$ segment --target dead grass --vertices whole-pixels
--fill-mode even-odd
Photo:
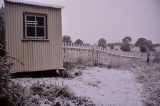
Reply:
[[[85,97],[79,97],[75,96],[75,94],[68,86],[64,86],[62,83],[62,86],[57,85],[53,85],[41,84],[39,82],[35,82],[30,88],[24,88],[19,85],[15,86],[15,91],[16,89],[19,94],[22,94],[19,104],[19,106],[38,106],[42,104],[47,104],[51,106],[71,106],[69,105],[78,106],[95,106],[95,104],[87,98]],[[21,90],[24,89],[26,90]]]
[[[143,86],[144,90],[143,94],[145,98],[144,103],[145,106],[160,106],[160,64],[152,64],[154,65],[146,66],[142,68],[136,72],[137,78],[139,82],[143,83]]]

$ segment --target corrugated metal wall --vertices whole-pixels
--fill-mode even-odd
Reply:
[[[11,60],[16,64],[14,64],[12,69],[12,73],[18,72],[35,71],[58,69],[63,67],[62,41],[62,37],[61,18],[61,9],[45,8],[36,6],[32,6],[23,4],[15,4],[6,2],[5,4],[6,18],[6,24],[5,28],[6,32],[6,48],[9,53],[9,55],[23,62],[23,64],[22,64],[16,60],[12,59]],[[23,41],[23,14],[24,12],[28,12],[37,13],[47,14],[47,18],[48,20],[47,24],[48,30],[48,37],[49,41]]]

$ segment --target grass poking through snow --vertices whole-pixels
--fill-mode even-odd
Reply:
[[[143,83],[144,90],[144,94],[145,98],[144,103],[145,106],[160,106],[160,64],[155,64],[152,66],[148,66],[144,67],[138,71],[137,77],[138,81],[141,81],[139,82]]]
[[[27,88],[24,88],[25,90],[21,90],[23,89],[23,87],[19,86],[20,85],[15,86],[15,90],[17,90],[17,92],[21,94],[24,93],[21,100],[20,105],[27,106],[37,106],[41,105],[56,106],[68,106],[72,105],[77,106],[95,106],[94,103],[87,98],[85,97],[80,97],[76,96],[74,92],[70,90],[71,89],[67,86],[63,86],[51,85],[48,84],[48,85],[44,83],[45,84],[41,84],[38,82],[31,84],[31,87]],[[20,92],[19,90],[20,88]]]

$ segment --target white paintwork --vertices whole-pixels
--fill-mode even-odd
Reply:
[[[67,44],[63,44],[64,58],[63,62],[76,62],[80,60],[87,61],[91,61],[102,64],[110,64],[110,63],[114,64],[118,64],[118,65],[122,64],[126,62],[127,63],[128,61],[126,60],[133,60],[138,63],[140,61],[145,59],[146,58],[146,54],[145,53],[135,52],[127,52],[117,51],[107,48],[102,48],[95,45],[94,46],[92,45],[83,45]]]

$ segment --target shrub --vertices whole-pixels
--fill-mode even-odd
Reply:
[[[64,78],[74,78],[74,73],[68,70],[65,70],[64,73]]]
[[[65,62],[63,63],[64,69],[65,67],[68,71],[69,70],[73,69],[75,65],[73,64],[75,63],[69,62]]]
[[[14,106],[25,106],[27,99],[28,98],[29,98],[27,94],[26,93],[25,88],[20,85],[21,84],[15,84],[13,81],[11,86],[13,94],[12,97],[11,101],[14,103]]]
[[[82,58],[78,58],[76,62],[76,64],[83,64],[83,59]]]
[[[75,76],[79,76],[82,75],[82,71],[78,70],[80,71],[75,72]]]
[[[44,93],[44,88],[43,90],[44,85],[40,84],[39,85],[39,81],[38,83],[34,83],[30,89],[31,89],[33,95],[39,94],[38,95],[42,94],[43,91]]]
[[[74,77],[82,75],[82,71],[80,71],[86,68],[86,66],[83,62],[82,64],[82,59],[81,61],[80,57],[76,63],[66,62],[65,61],[64,66],[66,69],[64,72],[64,77],[67,78],[74,78]],[[73,71],[72,69],[76,69],[76,72],[75,70]]]
[[[0,55],[0,106],[4,106],[4,104],[7,106],[11,105],[11,106],[15,104],[10,100],[12,99],[11,96],[12,96],[11,87],[9,86],[10,84],[9,72],[10,70],[10,64],[6,62],[7,57],[1,57]]]
[[[24,91],[23,87],[18,84],[15,84],[15,83],[11,81],[10,77],[10,73],[9,73],[10,71],[11,63],[7,62],[7,58],[8,58],[7,56],[1,57],[0,55],[0,106],[24,106],[25,102],[24,97]]]

